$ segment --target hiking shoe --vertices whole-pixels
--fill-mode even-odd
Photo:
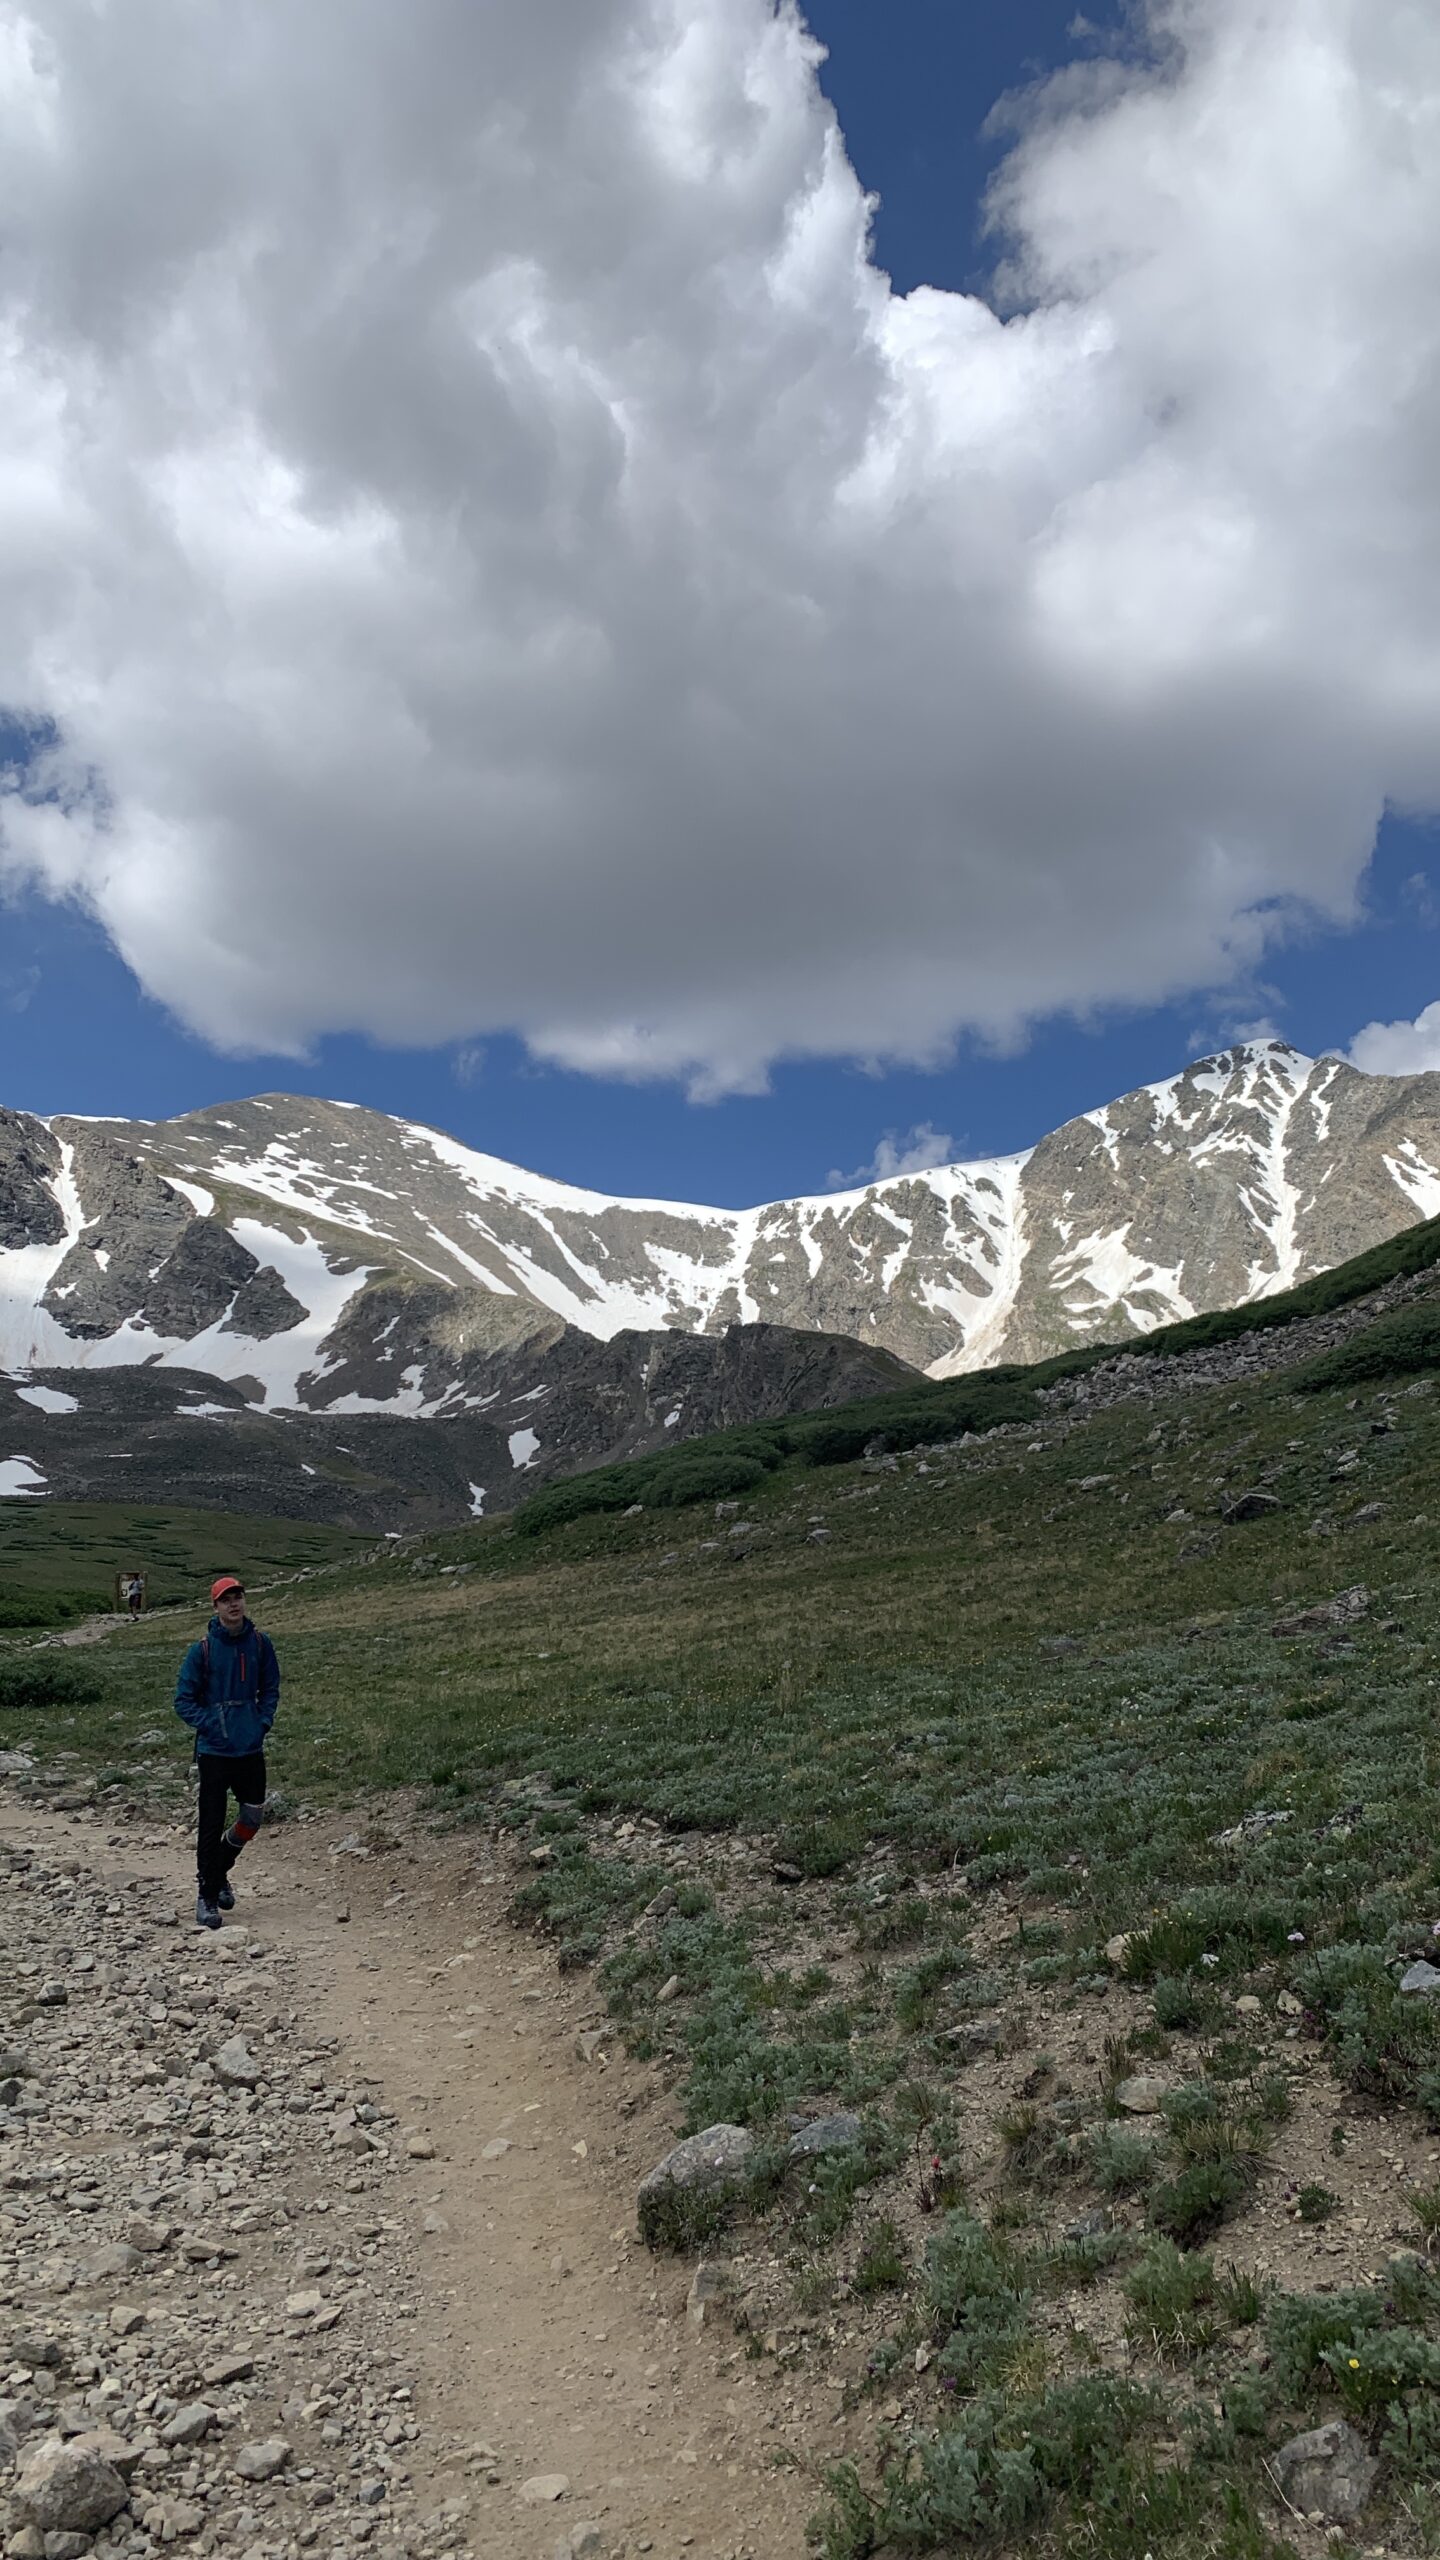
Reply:
[[[213,1930],[221,1927],[220,1911],[216,1902],[207,1899],[202,1892],[197,1898],[196,1911],[196,1925]]]
[[[221,1883],[216,1894],[216,1905],[221,1912],[233,1911],[235,1907],[235,1896],[228,1879]]]

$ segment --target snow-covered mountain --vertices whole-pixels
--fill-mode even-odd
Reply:
[[[274,1095],[158,1123],[0,1116],[0,1363],[7,1371],[159,1363],[239,1381],[266,1407],[430,1413],[462,1396],[465,1359],[531,1331],[540,1310],[604,1341],[625,1329],[718,1334],[737,1321],[851,1334],[940,1375],[1044,1353],[1278,1291],[1440,1209],[1440,1075],[1378,1079],[1269,1041],[1250,1043],[1069,1122],[1026,1154],[947,1167],[739,1212],[664,1201],[616,1199],[535,1176],[427,1128],[347,1105]]]
[[[856,1190],[737,1211],[604,1196],[537,1177],[429,1129],[349,1105],[272,1095],[159,1123],[0,1115],[0,1367],[30,1411],[59,1413],[81,1377],[123,1369],[183,1373],[176,1415],[492,1417],[518,1471],[581,1463],[616,1447],[748,1416],[734,1377],[721,1395],[712,1351],[734,1325],[843,1338],[880,1356],[873,1370],[780,1358],[796,1401],[827,1402],[898,1376],[882,1355],[943,1375],[1110,1338],[1285,1288],[1440,1209],[1440,1075],[1377,1079],[1264,1040],[1227,1052],[1071,1121],[1026,1154],[907,1175]],[[560,1418],[583,1384],[590,1420],[581,1443]],[[593,1399],[603,1372],[618,1428],[608,1444]],[[684,1377],[678,1335],[695,1345]],[[745,1397],[762,1392],[753,1357]]]

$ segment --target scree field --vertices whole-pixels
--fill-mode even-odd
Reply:
[[[650,2228],[651,2243],[722,2260],[751,2353],[825,2361],[875,2416],[870,2457],[815,2473],[816,2536],[830,2559],[980,2546],[1125,2555],[1440,2548],[1440,1970],[1440,1850],[1436,1705],[1440,1307],[1427,1248],[1297,1304],[1291,1325],[1179,1328],[1170,1350],[1111,1369],[1088,1360],[994,1382],[996,1427],[938,1440],[865,1422],[872,1454],[835,1463],[740,1435],[687,1454],[685,1499],[641,1469],[605,1480],[603,1511],[542,1497],[530,1515],[324,1564],[257,1597],[287,1675],[277,1774],[292,1801],[360,1803],[406,1789],[424,1820],[514,1833],[517,1924],[546,1933],[561,1965],[594,1968],[597,2003],[672,2082],[680,2130],[737,2122],[758,2137],[749,2179]],[[115,1811],[184,1802],[168,1699],[186,1620],[176,1617],[79,1650],[10,1637],[0,1658],[0,1745],[33,1754],[35,1780],[89,1777]],[[1354,2524],[1307,2522],[1339,2494],[1284,2452],[1298,2432],[1343,2418]],[[786,2150],[798,2121],[855,2118],[798,2170]]]

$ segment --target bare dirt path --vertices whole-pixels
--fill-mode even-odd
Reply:
[[[103,1897],[142,1873],[180,1919],[165,1938],[170,1961],[239,1992],[240,2015],[217,2025],[245,2030],[249,1985],[279,1980],[282,2009],[258,2000],[254,2050],[277,2085],[326,2045],[325,2088],[279,2119],[312,2215],[328,2185],[344,2208],[346,2176],[370,2182],[401,2234],[406,2352],[415,2370],[417,2500],[467,2494],[462,2546],[512,2560],[550,2560],[559,2549],[672,2560],[796,2560],[817,2490],[776,2456],[841,2449],[833,2395],[777,2376],[721,2311],[697,2329],[685,2312],[691,2266],[650,2256],[635,2237],[634,2189],[676,2135],[672,2114],[646,2072],[621,2058],[582,2060],[576,2039],[601,2020],[592,1986],[557,1976],[549,1953],[504,1920],[510,1883],[490,1845],[319,1821],[267,1829],[236,1872],[240,1906],[219,1943],[189,1928],[194,1898],[184,1834],[105,1833],[93,1813],[59,1814],[0,1796],[0,1845],[77,1864],[79,1903],[95,1875],[93,1953],[106,1956]],[[342,2552],[310,2531],[275,2551]],[[363,2287],[347,2311],[351,2330],[366,2317]],[[361,2095],[361,2121],[335,2098]],[[565,2485],[540,2501],[535,2482]]]

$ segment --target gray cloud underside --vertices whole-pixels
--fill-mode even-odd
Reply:
[[[1155,998],[1243,973],[1297,908],[1345,919],[1384,804],[1440,804],[1440,283],[1440,18],[1402,0],[1177,0],[1151,10],[1165,68],[1092,66],[1036,98],[998,189],[1010,314],[929,289],[899,299],[869,259],[868,212],[795,14],[751,0],[126,0],[0,0],[0,703],[57,726],[60,744],[3,804],[7,876],[89,904],[148,989],[223,1047],[295,1047],[331,1028],[437,1043],[514,1027],[543,1055],[606,1072],[687,1076],[701,1091],[756,1084],[779,1053],[934,1058],[962,1027],[1007,1042],[1044,1011]]]

